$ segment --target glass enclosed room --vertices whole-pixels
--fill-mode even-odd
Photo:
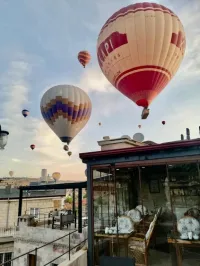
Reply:
[[[150,145],[142,147],[127,148],[80,154],[81,159],[87,164],[88,206],[88,266],[99,265],[101,256],[120,257],[130,257],[135,259],[137,265],[152,265],[156,266],[169,265],[200,265],[200,173],[199,169],[200,155],[200,139],[196,140],[172,142],[170,143]]]

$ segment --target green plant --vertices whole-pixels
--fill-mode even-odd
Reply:
[[[64,202],[66,203],[70,203],[71,205],[72,201],[73,201],[71,196],[67,196]]]

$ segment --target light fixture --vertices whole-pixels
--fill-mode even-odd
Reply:
[[[143,166],[142,168],[144,169],[146,167]]]
[[[0,148],[2,151],[5,147],[7,143],[9,133],[10,132],[6,131],[1,130],[1,124],[0,126]]]

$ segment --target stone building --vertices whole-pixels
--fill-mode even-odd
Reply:
[[[18,212],[19,196],[19,190],[16,188],[8,187],[4,189],[0,189],[0,251],[0,264],[8,260],[13,256],[14,248],[14,238],[17,233]],[[46,219],[50,211],[61,208],[62,197],[65,197],[66,193],[65,189],[61,190],[31,191],[26,191],[23,196],[24,196],[22,207],[22,215],[27,215],[31,214],[35,216],[38,220],[42,221]]]

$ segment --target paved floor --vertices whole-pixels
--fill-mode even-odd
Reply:
[[[170,254],[154,250],[150,250],[150,254],[149,258],[150,266],[172,266]],[[191,254],[189,259],[183,259],[183,265],[181,266],[200,266],[200,258],[198,259],[193,258],[192,254]]]

